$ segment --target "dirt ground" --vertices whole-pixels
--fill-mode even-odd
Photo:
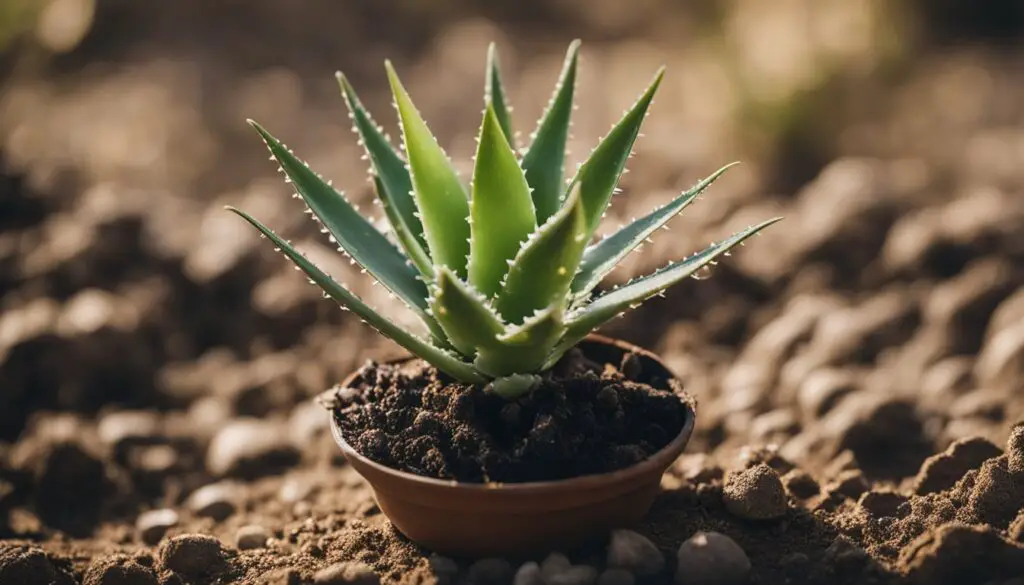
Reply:
[[[700,531],[727,535],[750,561],[749,583],[1024,584],[1024,425],[1024,357],[1024,80],[1015,2],[986,18],[953,2],[917,3],[918,32],[897,57],[850,50],[805,66],[816,81],[767,106],[735,88],[713,43],[679,40],[704,30],[716,1],[692,12],[618,11],[614,2],[495,5],[482,20],[461,2],[412,3],[395,17],[383,2],[342,10],[325,1],[310,2],[299,15],[282,3],[131,2],[100,1],[92,31],[74,51],[46,59],[29,47],[2,56],[0,123],[0,584],[513,583],[619,583],[734,583],[724,556],[708,562],[715,582],[680,548]],[[493,37],[504,52],[515,116],[524,137],[546,101],[566,44],[575,35],[585,39],[573,152],[584,155],[661,62],[668,61],[668,75],[608,225],[655,206],[731,159],[746,161],[612,277],[623,281],[770,214],[787,218],[701,279],[684,283],[602,331],[658,351],[699,401],[697,429],[687,451],[664,478],[662,494],[638,532],[663,562],[621,561],[617,538],[599,534],[587,547],[531,559],[446,559],[417,548],[391,529],[364,482],[343,462],[316,396],[366,361],[398,356],[396,348],[336,308],[221,207],[236,203],[283,232],[374,305],[405,320],[395,303],[331,251],[296,206],[243,119],[256,118],[369,209],[370,191],[332,74],[342,68],[382,123],[393,125],[380,61],[391,56],[426,117],[456,158],[468,160],[479,106],[484,48]],[[735,8],[726,41],[764,15]],[[531,560],[549,567],[546,580],[527,580]],[[803,14],[800,0],[788,0],[777,14]]]

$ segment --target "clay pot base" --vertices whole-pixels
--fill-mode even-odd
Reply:
[[[430,478],[389,468],[357,452],[345,439],[335,417],[331,417],[333,434],[349,463],[372,487],[378,505],[400,532],[421,546],[446,555],[464,557],[524,554],[540,551],[570,548],[614,528],[635,525],[648,512],[659,490],[661,476],[683,450],[692,432],[695,419],[694,406],[679,391],[685,413],[681,430],[667,445],[642,462],[616,471],[553,481],[505,484],[460,482]],[[666,367],[652,353],[616,340],[592,336],[579,345],[587,356],[601,363],[618,364],[627,353],[635,353],[645,371],[655,372],[678,389],[678,383]]]

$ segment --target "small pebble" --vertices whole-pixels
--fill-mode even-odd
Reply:
[[[604,570],[598,577],[596,581],[596,585],[634,585],[636,580],[633,574],[627,570],[623,569],[613,569]]]
[[[839,494],[851,500],[856,500],[863,494],[869,490],[870,486],[863,474],[860,470],[847,470],[842,472],[831,482],[825,486],[824,491],[828,494]]]
[[[112,412],[103,416],[97,424],[97,434],[102,442],[106,445],[116,448],[127,442],[151,439],[161,434],[161,419],[157,413],[149,411],[138,411],[126,410],[124,411]]]
[[[901,506],[907,501],[907,497],[893,491],[879,490],[866,492],[860,496],[858,503],[859,506],[864,509],[874,518],[889,517],[896,517]]]
[[[1024,423],[1018,423],[1012,430],[1007,446],[1008,468],[1011,473],[1016,474],[1024,474]]]
[[[781,479],[787,492],[794,497],[803,500],[819,495],[820,491],[820,487],[816,480],[807,471],[800,469],[794,469],[784,475]]]
[[[197,516],[212,518],[217,521],[223,521],[236,512],[235,502],[238,496],[238,485],[224,481],[206,485],[198,489],[190,495],[187,501],[187,505]]]
[[[439,585],[449,585],[455,583],[459,572],[459,566],[453,559],[434,553],[429,558],[429,563],[438,581]]]
[[[677,555],[677,570],[675,578],[675,585],[739,585],[747,582],[751,566],[749,559],[741,547],[728,536],[715,532],[698,532],[681,545]]]
[[[314,576],[313,581],[316,585],[379,585],[380,579],[373,569],[363,563],[353,562],[339,562],[317,571]]]
[[[616,530],[612,532],[607,551],[607,564],[609,568],[617,568],[629,570],[638,576],[647,576],[659,573],[665,567],[665,559],[660,550],[646,537],[636,532],[629,530]]]
[[[161,509],[151,510],[141,513],[136,520],[136,526],[141,538],[144,543],[152,546],[158,544],[163,538],[167,531],[177,525],[179,521],[179,517],[176,511],[172,509]]]
[[[221,573],[227,566],[225,553],[219,540],[211,536],[200,534],[184,534],[169,539],[162,547],[159,557],[159,563],[161,568],[175,572],[188,579],[195,580]]]
[[[247,525],[241,527],[237,530],[235,540],[237,548],[241,550],[248,550],[265,548],[270,535],[269,531],[264,527],[257,525]]]
[[[153,570],[140,564],[132,558],[121,555],[103,558],[94,562],[84,574],[82,585],[158,585],[158,580]]]
[[[785,516],[787,509],[787,500],[784,488],[780,479],[776,472],[766,464],[762,463],[729,477],[723,491],[723,500],[728,511],[741,518],[752,520],[769,520]]]
[[[594,585],[599,573],[596,568],[586,565],[577,565],[571,567],[565,571],[551,577],[546,580],[547,585]]]
[[[513,585],[549,585],[542,573],[540,565],[537,562],[532,561],[522,564],[517,571],[513,579]]]
[[[540,566],[542,575],[544,579],[548,579],[567,570],[573,565],[566,555],[558,552],[552,552],[543,560]]]
[[[286,429],[281,425],[259,419],[237,419],[220,429],[212,439],[207,452],[206,463],[208,470],[216,476],[231,475],[254,477],[277,472],[297,464],[300,459],[300,451],[289,441]]]
[[[484,558],[475,562],[469,567],[467,577],[468,582],[472,585],[509,585],[512,581],[514,574],[510,562],[502,558]]]

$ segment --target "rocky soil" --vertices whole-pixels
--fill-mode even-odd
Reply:
[[[838,78],[843,99],[801,103],[807,119],[776,142],[719,139],[721,103],[736,103],[705,47],[675,46],[679,33],[651,32],[649,45],[628,40],[647,22],[612,27],[613,3],[597,2],[586,24],[559,29],[575,12],[540,16],[495,10],[508,28],[457,18],[458,1],[441,18],[406,17],[368,34],[381,15],[368,8],[341,20],[325,2],[311,2],[306,15],[286,15],[273,2],[255,2],[238,33],[220,35],[213,3],[183,2],[173,15],[138,3],[100,2],[95,31],[77,50],[29,70],[5,56],[0,114],[0,585],[451,583],[538,585],[855,583],[1021,585],[1024,568],[1024,114],[1020,52],[948,40],[985,35],[993,23],[961,15],[941,20],[936,39],[893,77]],[[470,155],[484,43],[496,37],[507,50],[517,124],[535,119],[553,81],[569,31],[596,37],[585,59],[574,152],[585,153],[648,76],[647,64],[671,55],[665,96],[658,101],[608,224],[650,208],[734,157],[749,159],[612,278],[645,272],[760,218],[779,213],[787,218],[698,281],[687,282],[604,331],[659,351],[699,401],[697,428],[689,448],[663,480],[663,492],[644,524],[601,536],[578,550],[544,551],[533,558],[447,559],[419,549],[391,530],[364,483],[341,459],[316,396],[371,358],[388,359],[397,350],[329,303],[220,206],[228,202],[246,207],[286,234],[381,309],[404,319],[393,302],[338,258],[296,207],[243,120],[255,116],[362,202],[371,195],[330,74],[343,67],[380,119],[389,116],[380,59],[389,54],[408,75],[410,91],[456,156]],[[340,22],[336,31],[317,26],[328,15]],[[1001,18],[998,43],[1014,38]],[[972,25],[952,34],[949,22]]]

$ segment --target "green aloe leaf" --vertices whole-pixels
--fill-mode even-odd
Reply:
[[[733,163],[723,167],[669,203],[632,222],[618,231],[585,250],[578,273],[572,284],[572,292],[579,298],[586,296],[633,250],[671,219],[677,215],[699,196],[726,171],[738,163]]]
[[[505,325],[489,304],[486,298],[471,286],[460,279],[447,267],[439,266],[436,273],[431,302],[432,313],[446,333],[451,342],[463,355],[472,356],[476,354],[479,347],[497,345],[497,336],[505,331]]]
[[[444,372],[466,383],[482,383],[488,379],[479,373],[472,365],[465,362],[400,327],[376,312],[355,295],[331,278],[307,259],[293,247],[256,219],[244,212],[228,206],[229,210],[239,215],[274,243],[277,248],[297,266],[318,286],[327,294],[344,307],[354,312],[375,329],[412,353]]]
[[[564,207],[533,233],[514,258],[497,302],[497,309],[507,322],[515,324],[522,322],[536,311],[558,302],[564,302],[586,243],[586,221],[580,190],[571,191],[569,199]]]
[[[473,196],[470,204],[471,222],[471,241],[468,271],[469,282],[488,298],[493,297],[501,287],[501,282],[508,270],[508,262],[515,256],[521,245],[537,227],[533,204],[525,177],[514,152],[502,134],[498,118],[492,105],[488,104],[485,111],[475,161],[473,184]]]
[[[493,41],[488,47],[486,80],[485,85],[485,104],[492,105],[502,132],[509,145],[513,148],[515,147],[515,139],[512,128],[511,113],[501,78],[500,67],[496,45]]]
[[[417,205],[434,265],[448,266],[460,277],[465,277],[469,246],[469,205],[466,192],[450,161],[420,115],[391,65],[390,61],[386,61],[386,68],[399,115]]]
[[[421,316],[428,324],[433,320],[426,314],[428,291],[415,269],[407,263],[407,258],[379,231],[368,221],[337,191],[297,158],[271,134],[256,122],[249,121],[266,143],[270,151],[298,193],[330,234],[345,251],[380,283],[394,293]]]
[[[388,199],[386,194],[387,190],[379,175],[373,177],[374,190],[382,204],[386,216],[398,239],[423,279],[428,280],[432,278],[433,265],[425,249],[407,229],[403,223],[399,212]]]
[[[565,153],[572,113],[580,42],[576,40],[570,44],[563,67],[551,99],[532,136],[529,148],[523,157],[523,167],[529,184],[533,190],[533,198],[538,222],[543,223],[558,210],[562,203]]]
[[[601,220],[627,162],[643,121],[664,74],[664,66],[656,74],[652,83],[594,150],[585,163],[581,166],[573,180],[573,184],[579,183],[587,224],[587,236],[593,234]]]
[[[555,353],[559,356],[596,328],[629,309],[637,307],[645,300],[660,293],[669,287],[692,275],[698,270],[767,227],[781,220],[777,217],[748,228],[687,258],[671,264],[649,275],[636,279],[625,285],[603,294],[572,315],[567,322],[567,332]]]
[[[496,377],[501,377],[523,372],[535,372],[541,370],[554,347],[565,332],[564,318],[564,304],[555,303],[527,318],[522,324],[510,326],[497,338],[498,344],[481,347],[473,365],[481,372]]]
[[[404,161],[363,106],[356,93],[343,74],[338,72],[337,79],[357,132],[371,162],[377,194],[400,243],[411,260],[425,277],[432,278],[432,267],[427,253],[422,224],[417,215],[417,209],[412,192],[412,181]]]

